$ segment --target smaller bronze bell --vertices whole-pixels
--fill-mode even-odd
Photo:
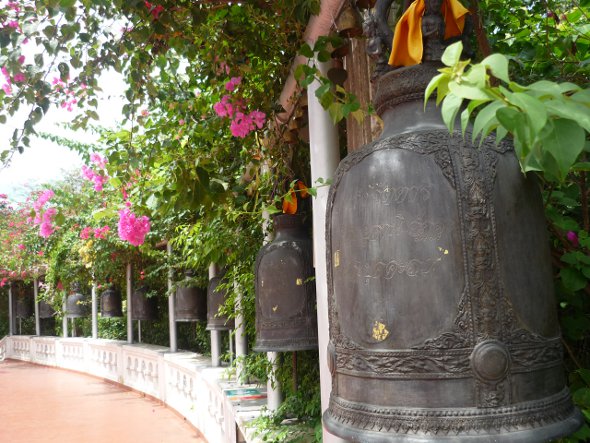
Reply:
[[[157,297],[146,297],[148,290],[146,287],[140,287],[133,292],[132,297],[132,320],[152,321],[157,319]]]
[[[16,298],[16,318],[28,318],[33,316],[34,303],[32,290],[28,291],[30,288],[25,286],[24,282],[19,282],[17,287]]]
[[[363,31],[362,26],[362,20],[358,11],[350,6],[349,6],[344,9],[336,20],[336,28],[341,36],[350,38],[354,37],[358,37],[362,35]]]
[[[314,272],[312,264],[312,243],[304,228],[302,215],[281,214],[274,217],[275,239],[260,250],[257,256],[255,267],[256,315],[256,338],[255,351],[292,351],[317,349],[317,321],[315,309],[315,284],[313,280]]]
[[[42,299],[39,303],[39,316],[42,320],[43,319],[53,318],[55,314],[55,310],[53,308],[50,304],[43,300]]]
[[[234,329],[235,325],[233,319],[229,320],[227,316],[219,314],[219,308],[224,305],[227,297],[227,292],[217,288],[222,281],[222,277],[213,277],[209,282],[207,293],[207,308],[208,306],[206,330],[225,330]]]
[[[178,287],[176,292],[175,309],[175,313],[176,321],[186,322],[199,321],[203,321],[207,320],[207,295],[204,289],[193,286],[187,287]],[[186,271],[185,274],[188,278],[195,274],[191,271]]]
[[[333,59],[332,63],[332,67],[327,71],[327,77],[335,84],[341,86],[344,84],[348,77],[348,72],[344,69],[342,59]]]
[[[80,285],[76,283],[73,286],[74,293],[68,295],[66,302],[66,316],[69,318],[77,318],[86,317],[89,315],[90,307],[88,297],[80,293]]]
[[[101,317],[123,317],[122,308],[122,299],[120,290],[113,286],[109,286],[101,295],[100,301],[101,305]]]

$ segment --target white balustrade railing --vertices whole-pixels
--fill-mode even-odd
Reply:
[[[183,416],[194,426],[199,429],[210,443],[236,443],[238,433],[244,433],[239,410],[235,409],[225,395],[223,389],[236,387],[235,383],[225,378],[226,369],[211,367],[211,359],[191,352],[170,353],[167,347],[139,344],[130,345],[122,341],[81,338],[40,337],[36,336],[8,336],[0,339],[0,362],[6,357],[45,365],[70,369],[113,381],[149,395],[164,402]],[[243,431],[238,431],[237,418]]]

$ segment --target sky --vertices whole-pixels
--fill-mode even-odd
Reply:
[[[83,162],[77,153],[50,141],[36,137],[31,139],[31,147],[25,150],[23,154],[15,153],[11,163],[8,167],[0,167],[0,194],[7,194],[10,200],[21,201],[25,199],[29,192],[27,187],[42,184],[61,179],[67,171],[80,170]],[[98,98],[99,104],[97,112],[100,117],[100,121],[94,123],[104,127],[114,127],[123,120],[122,113],[124,84],[119,74],[112,71],[102,74],[99,84],[108,86],[103,86],[103,91]],[[47,114],[35,128],[37,132],[45,132],[67,137],[77,141],[91,143],[96,141],[96,135],[79,131],[74,132],[66,130],[61,124],[66,123],[75,117],[77,111],[69,112],[64,109],[52,107]],[[25,120],[16,118],[13,122],[9,121],[5,124],[0,126],[0,146],[7,146],[17,125]]]

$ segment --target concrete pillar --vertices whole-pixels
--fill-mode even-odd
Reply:
[[[174,274],[172,266],[169,266],[168,273],[168,289],[169,295],[168,299],[169,321],[170,352],[177,352],[178,349],[177,344],[177,329],[175,313],[175,294],[171,292],[174,282]],[[169,261],[171,262],[172,256],[172,247],[169,241],[167,244],[167,253]]]
[[[243,293],[236,280],[234,281],[235,301],[235,327],[236,357],[240,362],[240,357],[246,356],[248,351],[247,347],[247,339],[245,331],[245,320],[242,311],[242,303]],[[237,369],[237,380],[242,383],[246,382],[244,374],[244,369],[242,364],[238,364]]]
[[[219,367],[221,363],[220,359],[221,353],[221,330],[210,330],[211,338],[211,351],[212,367]],[[219,267],[215,263],[211,263],[209,267],[209,280],[217,276],[219,272]]]
[[[67,293],[64,293],[64,298],[62,307],[63,311],[62,326],[62,334],[64,338],[68,338],[68,328],[67,307]]]
[[[318,333],[319,356],[321,391],[321,402],[322,412],[328,408],[331,388],[331,376],[327,363],[327,348],[329,340],[328,319],[328,300],[326,252],[325,219],[329,187],[318,187],[317,195],[313,200],[313,235],[315,278],[317,301]],[[316,80],[308,88],[308,101],[312,187],[319,178],[326,180],[332,178],[340,160],[339,155],[339,147],[338,132],[329,115],[323,108],[314,93],[320,85]],[[324,430],[323,441],[327,443],[336,442],[341,440]],[[325,76],[330,65],[325,63],[316,63]]]
[[[36,336],[40,336],[41,334],[41,327],[39,313],[39,305],[38,296],[39,282],[37,277],[36,276],[33,280],[34,302],[35,327],[36,335]]]
[[[98,339],[98,311],[97,290],[98,292],[97,284],[95,280],[93,280],[91,292],[92,300],[92,304],[91,308],[92,308],[91,314],[92,326],[92,339]]]
[[[13,286],[13,282],[9,282],[8,293],[8,302],[9,324],[9,335],[15,335],[14,308],[13,292],[12,290]]]
[[[127,308],[127,342],[131,345],[133,342],[133,331],[132,308],[133,280],[133,267],[131,263],[127,263],[126,274]]]
[[[272,369],[267,382],[267,408],[271,411],[276,411],[282,402],[283,398],[279,382],[274,376],[278,368],[278,352],[267,352],[267,357],[270,363]],[[263,245],[273,241],[274,235],[270,228],[271,223],[269,214],[267,211],[263,211],[262,215],[263,219],[263,231],[265,235]],[[263,172],[267,172],[268,170],[266,165],[264,165]]]

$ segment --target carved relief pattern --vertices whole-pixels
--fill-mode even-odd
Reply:
[[[484,431],[499,431],[503,429],[511,429],[541,426],[547,423],[564,420],[572,415],[573,407],[567,389],[547,399],[509,407],[501,407],[492,411],[487,409],[458,408],[438,409],[407,409],[375,406],[353,402],[332,396],[330,400],[330,418],[348,426],[369,431],[407,433],[425,433],[441,436],[463,434],[470,434],[477,435]]]

